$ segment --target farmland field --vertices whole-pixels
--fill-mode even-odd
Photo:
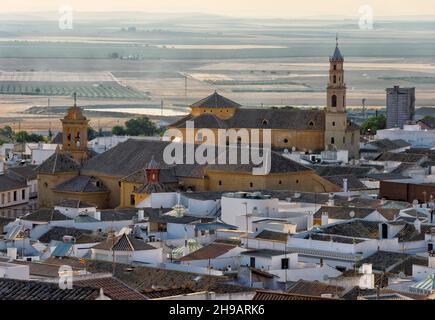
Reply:
[[[32,95],[55,96],[71,96],[76,92],[78,97],[112,99],[149,99],[145,94],[131,88],[125,87],[114,81],[110,82],[106,81],[97,83],[91,82],[62,82],[58,83],[54,82],[14,81],[0,81],[0,94],[17,95]]]
[[[110,129],[113,124],[125,121],[127,115],[147,114],[154,119],[167,116],[173,117],[189,112],[188,105],[203,98],[216,90],[245,107],[275,107],[294,106],[322,108],[325,104],[329,57],[334,50],[336,32],[339,32],[340,49],[345,58],[345,77],[347,88],[347,107],[359,109],[363,98],[369,108],[382,108],[385,104],[385,88],[397,85],[404,87],[416,86],[416,107],[434,107],[435,49],[434,21],[387,21],[377,20],[373,30],[360,30],[356,20],[309,20],[238,18],[196,14],[179,15],[146,15],[138,13],[100,15],[96,13],[76,14],[73,30],[59,30],[57,16],[43,13],[37,17],[5,17],[0,29],[0,123],[12,122],[28,130],[46,128],[47,120],[58,126],[59,111],[71,106],[73,91],[78,93],[78,103],[92,114],[91,124]]]

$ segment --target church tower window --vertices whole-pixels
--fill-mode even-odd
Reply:
[[[331,137],[331,144],[334,144],[335,142],[335,141],[334,137]]]
[[[336,95],[332,95],[331,100],[331,104],[333,108],[334,106],[334,109],[337,105],[337,97]]]

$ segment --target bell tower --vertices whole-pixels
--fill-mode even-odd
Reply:
[[[344,59],[340,51],[338,44],[338,36],[336,39],[336,46],[333,54],[329,59],[329,79],[327,87],[327,101],[325,111],[325,148],[346,149],[346,131],[347,125],[346,102],[346,86],[344,80]]]
[[[74,94],[74,106],[68,109],[67,114],[63,119],[61,119],[63,129],[63,133],[62,137],[63,141],[63,151],[70,154],[76,161],[81,162],[87,159],[88,143],[88,137],[87,133],[89,120],[83,115],[81,108],[77,106],[77,97],[75,92]]]

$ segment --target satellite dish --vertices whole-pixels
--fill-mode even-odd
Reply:
[[[349,214],[350,217],[353,218],[355,217],[355,212],[354,211],[350,211]]]
[[[296,147],[294,145],[292,148],[292,152],[295,152],[296,151]]]

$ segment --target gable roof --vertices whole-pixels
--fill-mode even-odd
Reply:
[[[8,174],[11,175],[18,177],[27,181],[30,180],[35,180],[37,177],[36,170],[35,172],[36,166],[30,165],[26,165],[24,166],[14,167],[8,168]]]
[[[55,206],[59,207],[70,208],[93,208],[96,206],[93,204],[91,204],[84,201],[73,199],[64,199],[57,203]]]
[[[104,192],[108,192],[108,190],[105,186],[101,180],[93,176],[85,176],[81,175],[73,177],[54,187],[53,190],[63,192],[76,192],[83,193]]]
[[[11,279],[0,278],[0,300],[95,300],[99,295],[99,290],[95,288],[83,287],[79,287],[75,286],[71,289],[65,290],[61,289],[58,284],[33,281],[27,281]]]
[[[21,218],[22,220],[31,221],[45,222],[56,221],[72,220],[72,219],[64,215],[59,211],[54,209],[42,208],[34,212],[24,216]]]
[[[108,237],[105,241],[101,242],[93,247],[93,249],[105,250],[124,251],[133,251],[152,250],[156,249],[156,248],[146,243],[128,235],[123,234],[114,238]]]
[[[301,294],[286,293],[280,292],[269,291],[257,290],[255,296],[254,294],[253,300],[266,300],[283,301],[304,300],[334,300],[336,299],[317,296],[313,296]]]
[[[244,164],[203,165],[193,164],[165,165],[163,158],[164,149],[171,142],[163,141],[137,140],[130,139],[99,155],[87,161],[82,170],[82,174],[105,174],[112,175],[124,178],[143,169],[146,164],[153,158],[161,164],[162,168],[174,168],[175,176],[194,177],[203,177],[206,170],[222,170],[232,172],[241,172],[252,173],[252,168],[256,166],[254,163]],[[284,173],[291,172],[310,171],[311,169],[283,156],[277,152],[271,151],[271,173]],[[182,147],[186,150],[186,144]],[[186,151],[182,152],[186,157]],[[237,152],[239,157],[241,152]],[[198,144],[193,147],[198,147]],[[216,151],[216,158],[218,154]]]
[[[98,289],[102,288],[104,290],[104,294],[113,300],[147,300],[147,298],[136,290],[130,287],[118,279],[113,277],[104,277],[100,278],[93,278],[80,280],[75,280],[74,284],[79,287],[89,287]]]
[[[335,285],[330,285],[316,281],[311,281],[299,280],[289,288],[285,291],[288,293],[295,294],[299,294],[313,296],[319,296],[319,297],[323,294],[336,294],[338,295],[346,289]]]
[[[90,230],[80,229],[74,228],[55,226],[49,230],[42,235],[40,236],[38,240],[43,243],[49,243],[53,240],[58,241],[63,241],[63,237],[66,235],[71,236],[77,239],[78,238],[82,235],[85,234],[90,234],[93,232]]]
[[[195,107],[214,108],[237,108],[241,105],[219,94],[218,94],[216,90],[214,93],[203,99],[192,104],[190,107]]]
[[[1,176],[0,174],[0,191],[4,191],[18,189],[26,188],[27,184],[25,180],[18,179],[14,179],[14,178],[6,174],[2,174]]]
[[[270,240],[282,242],[287,242],[288,238],[289,235],[287,233],[270,230],[265,229],[255,236],[255,238],[260,239]]]
[[[80,169],[80,164],[63,152],[58,149],[57,148],[56,152],[47,159],[39,166],[35,169],[37,173],[46,173],[50,174],[68,172],[78,172]]]
[[[221,128],[225,129],[232,128],[251,128],[272,129],[317,130],[324,130],[325,124],[325,115],[323,111],[319,110],[310,110],[294,108],[295,109],[265,109],[241,108],[236,110],[233,116],[227,119],[222,119],[213,114],[208,113],[204,113],[194,117],[192,116],[181,119],[172,125],[178,128],[182,128],[186,126],[186,121],[194,121],[195,128]]]
[[[376,210],[372,208],[360,208],[344,206],[321,206],[314,215],[314,218],[320,219],[322,215],[325,211],[328,215],[328,218],[333,219],[340,219],[349,220],[355,218],[364,218]],[[351,215],[352,211],[354,213]]]
[[[222,255],[235,248],[237,246],[228,244],[220,243],[212,243],[199,249],[187,255],[180,258],[179,260],[182,261],[203,260],[214,259]]]
[[[343,179],[347,179],[347,187],[349,191],[365,190],[369,188],[365,185],[353,174],[349,174],[347,175],[343,175],[325,176],[323,177],[327,180],[342,188],[344,187],[344,183]]]
[[[385,152],[380,155],[373,160],[378,161],[392,161],[408,163],[417,163],[421,161],[427,160],[427,156],[423,154],[403,153],[399,153]]]

